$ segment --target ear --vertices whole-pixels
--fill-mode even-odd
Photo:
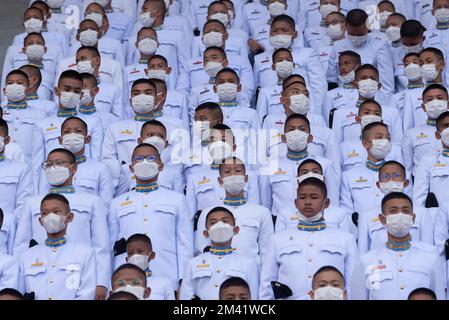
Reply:
[[[424,102],[423,104],[422,102],[421,107],[426,114],[426,108]]]
[[[232,150],[234,153],[237,147],[236,144],[233,144],[232,149]]]
[[[22,51],[23,55],[24,54],[26,53],[26,49],[24,46],[21,51]]]
[[[276,65],[273,63],[271,67],[272,70],[275,71],[276,71]],[[282,96],[281,98],[281,103],[282,101]]]
[[[151,293],[151,288],[147,287],[144,291],[144,298],[147,299],[150,297]]]
[[[380,188],[380,182],[378,181],[376,181],[376,185],[379,190]]]
[[[299,32],[295,31],[292,37],[292,40],[296,39],[298,35],[298,33]]]
[[[156,258],[156,254],[153,250],[149,256],[149,261],[154,260]]]
[[[407,178],[404,182],[404,188],[407,188],[409,185],[409,181]]]
[[[58,87],[55,87],[54,90],[55,96],[60,97],[61,93],[60,95],[60,91]]]
[[[88,134],[85,138],[84,142],[86,143],[84,144],[90,144],[91,140],[91,136],[89,135]]]
[[[284,143],[286,143],[286,138],[285,134],[282,134],[281,137],[281,141]]]
[[[379,221],[380,221],[382,225],[386,225],[386,218],[383,214],[379,214],[378,217],[379,217]]]
[[[289,99],[289,98],[282,96],[281,96],[280,100],[281,104],[285,106],[286,104],[287,106],[287,103]]]
[[[378,89],[380,90],[382,86],[382,84],[379,80],[378,82]]]
[[[135,45],[135,47],[138,48],[138,42],[136,40]]]
[[[223,67],[226,68],[227,68],[229,63],[227,59],[224,59],[223,63]]]
[[[166,72],[167,75],[170,75],[172,71],[172,68],[171,67],[167,67]]]
[[[313,135],[311,134],[309,134],[309,136],[307,140],[309,144],[313,141]]]
[[[10,136],[9,135],[4,138],[4,143],[5,145],[9,144],[10,140]]]
[[[218,86],[214,85],[213,86],[214,93],[217,93],[217,88],[216,87]]]
[[[144,70],[146,76],[148,77],[148,70],[146,67]]]
[[[44,50],[44,54],[46,54],[48,49],[47,48],[45,45]]]
[[[358,89],[358,82],[355,80],[353,80],[352,84],[354,88]]]
[[[349,299],[347,297],[347,292],[348,291],[344,290],[343,297],[344,301],[345,300]]]
[[[138,146],[139,145],[143,143],[143,139],[140,137],[138,137],[137,142]]]
[[[58,142],[61,146],[62,144],[62,138],[60,135],[58,138]]]
[[[227,39],[228,41],[229,35],[226,31],[223,35],[223,41],[224,43]]]
[[[413,223],[415,223],[416,215],[417,214],[413,213]]]
[[[368,150],[370,147],[369,148],[369,143],[366,139],[362,139],[362,144],[364,148]]]
[[[241,92],[242,87],[240,83],[237,87],[237,92]]]
[[[159,172],[162,172],[164,168],[164,164],[161,162],[159,166]]]
[[[299,201],[296,197],[295,199],[295,207],[298,208],[299,206]]]
[[[247,183],[248,183],[249,178],[248,175],[245,175],[244,182]]]
[[[80,38],[79,33],[80,35],[80,31],[79,29],[76,36],[76,40],[79,41],[80,41]]]
[[[361,117],[357,115],[355,118],[356,123],[359,123],[360,125],[361,121]]]
[[[134,173],[134,169],[132,165],[130,163],[129,167],[129,171],[130,169],[131,173]]]
[[[91,92],[95,93],[91,96],[96,96],[99,92],[100,88],[99,90],[99,87],[95,87]]]
[[[233,234],[236,235],[238,234],[240,230],[238,226],[234,226],[233,230]]]
[[[72,212],[70,212],[67,217],[66,222],[69,223],[73,221],[74,215]]]
[[[323,209],[327,209],[329,207],[330,203],[330,199],[328,198],[327,198],[324,203]]]
[[[207,230],[205,230],[203,231],[203,235],[205,238],[209,238],[209,234]]]
[[[42,217],[43,216],[39,216],[39,222],[41,226],[43,226]]]
[[[77,169],[77,164],[76,163],[71,166],[73,166],[72,169],[69,169],[69,173],[71,170],[71,175],[74,175],[76,173]]]
[[[441,138],[441,134],[437,131],[435,131],[435,136],[437,140],[440,140]]]
[[[309,295],[311,300],[314,300],[314,291],[312,290],[310,290],[308,294]]]
[[[223,185],[224,183],[220,175],[217,179],[219,184],[219,185]]]
[[[165,140],[165,148],[167,148],[169,143],[167,142],[169,141]]]

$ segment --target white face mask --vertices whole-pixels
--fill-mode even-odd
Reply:
[[[4,153],[5,147],[4,137],[0,136],[0,154]]]
[[[210,121],[195,121],[193,124],[193,132],[197,137],[199,134],[201,141],[207,141],[210,136],[210,131],[211,133],[210,126]]]
[[[410,229],[413,224],[413,216],[411,215],[400,212],[401,213],[394,214],[390,214],[386,216],[386,225],[388,233],[389,233],[394,236],[400,238],[404,237],[408,234]]]
[[[268,5],[268,10],[271,17],[275,17],[285,13],[286,5],[280,2],[275,2]]]
[[[209,152],[212,158],[214,163],[220,163],[225,159],[229,158],[232,154],[232,147],[227,143],[223,141],[219,140],[209,144],[208,147]]]
[[[436,119],[444,112],[448,110],[448,102],[449,101],[445,100],[436,99],[425,103],[425,107],[427,114],[430,119]]]
[[[24,26],[28,34],[29,33],[41,33],[43,26],[43,21],[36,18],[30,18],[24,22]]]
[[[107,6],[109,4],[110,0],[93,0],[92,3],[97,3],[103,7],[103,8]]]
[[[223,67],[222,63],[214,61],[210,61],[205,65],[204,70],[210,78],[215,78],[218,72],[223,69]]]
[[[144,271],[148,269],[149,265],[149,260],[147,255],[138,254],[134,254],[127,259],[127,262],[133,264],[137,266]]]
[[[300,95],[294,95],[290,96],[290,105],[289,107],[292,112],[299,114],[306,115],[307,113],[310,109],[310,101],[308,97],[303,94],[298,94]]]
[[[382,118],[380,116],[376,115],[363,115],[360,119],[362,129],[366,126],[371,123],[378,122],[382,122]]]
[[[164,150],[166,145],[166,141],[163,139],[157,136],[152,136],[143,140],[144,143],[150,144],[154,146],[158,151],[161,154],[163,150]]]
[[[135,296],[140,300],[143,300],[144,298],[145,288],[144,288],[140,286],[135,286],[127,284],[126,286],[120,287],[115,290],[114,293],[121,292],[127,292],[134,295]]]
[[[57,9],[61,8],[62,4],[64,0],[46,0],[47,3],[51,9]]]
[[[286,139],[286,143],[289,150],[296,152],[298,152],[302,151],[306,149],[308,144],[309,133],[296,129],[285,134]]]
[[[50,213],[43,217],[42,220],[42,224],[48,234],[55,234],[63,230],[67,224],[65,223],[66,217],[62,216],[55,213]]]
[[[80,73],[88,73],[93,74],[94,72],[94,68],[92,65],[92,61],[88,60],[83,60],[85,61],[80,61],[78,62],[76,68],[77,66],[77,71]]]
[[[163,80],[161,81],[166,81],[168,75],[165,70],[157,69],[159,70],[154,69],[156,70],[148,70],[147,75],[149,79],[155,78],[156,79]]]
[[[93,98],[90,93],[90,89],[83,89],[82,92],[83,92],[82,97],[80,101],[81,105],[87,105],[91,103],[93,99]]]
[[[364,45],[367,41],[368,37],[368,35],[357,36],[349,35],[348,33],[347,37],[353,45],[355,47],[360,47]]]
[[[97,44],[98,40],[98,32],[94,30],[89,29],[84,31],[83,31],[79,34],[79,38],[82,45],[85,46],[94,46]]]
[[[222,83],[224,84],[217,85],[216,87],[218,98],[219,96],[220,101],[224,101],[227,102],[236,100],[237,96],[238,85],[231,83]]]
[[[153,24],[156,18],[156,16],[152,17],[151,16],[150,12],[145,12],[141,14],[140,15],[140,21],[144,27],[151,27]]]
[[[332,24],[327,27],[326,28],[326,33],[332,40],[336,40],[340,38],[343,34],[343,30],[341,24],[337,23],[338,24]]]
[[[243,189],[245,185],[245,176],[241,175],[232,175],[234,176],[229,176],[222,178],[224,187],[227,192],[233,196],[237,196]]]
[[[216,243],[220,244],[225,243],[231,240],[234,234],[233,229],[235,228],[234,227],[228,224],[221,221],[220,221],[211,226],[208,231],[210,240],[215,243]]]
[[[449,146],[449,128],[444,129],[441,133],[441,140],[445,146]],[[1,153],[1,149],[0,147],[0,151]]]
[[[288,48],[291,46],[292,42],[292,35],[280,34],[279,35],[273,36],[270,37],[269,40],[271,46],[276,49],[283,48]]]
[[[325,19],[330,13],[334,12],[338,12],[339,10],[337,6],[330,4],[323,4],[325,5],[320,5],[319,10],[323,19]]]
[[[434,16],[439,24],[444,24],[449,22],[449,9],[447,8],[442,8],[435,10]]]
[[[95,12],[91,12],[85,16],[85,19],[93,20],[97,25],[99,27],[101,27],[103,23],[103,16],[99,13]]]
[[[220,22],[226,27],[229,23],[229,18],[228,14],[222,13],[216,13],[212,15],[211,14],[210,19],[221,21]]]
[[[379,13],[379,22],[381,26],[381,27],[385,27],[386,25],[387,20],[390,15],[394,13],[390,11],[384,11]]]
[[[373,157],[377,159],[378,160],[382,160],[386,158],[391,151],[392,147],[392,146],[391,142],[387,139],[374,139],[376,140],[372,140],[372,147],[369,151]]]
[[[308,173],[302,175],[297,178],[298,183],[300,183],[309,178],[316,178],[322,181],[324,181],[324,176],[320,174],[312,172],[308,172]]]
[[[433,81],[438,77],[439,71],[436,70],[436,65],[434,64],[425,64],[421,66],[421,73],[424,80],[424,81],[428,82],[432,82]]]
[[[344,75],[338,75],[339,81],[344,84],[349,84],[353,82],[355,78],[355,70],[352,70],[352,71]]]
[[[406,46],[402,44],[402,48],[404,52],[404,54],[413,53],[419,53],[422,49],[422,44],[420,44],[413,46]]]
[[[360,80],[358,83],[358,91],[361,97],[368,99],[374,98],[376,94],[377,94],[379,85],[377,81],[370,79],[366,79],[364,80]]]
[[[62,144],[64,148],[65,149],[70,151],[73,153],[77,153],[83,149],[85,145],[85,141],[84,143],[85,138],[83,135],[75,133],[69,133],[71,134],[67,134],[62,137]]]
[[[421,78],[421,69],[419,65],[414,63],[411,63],[404,68],[404,74],[410,82],[411,81],[415,81]]]
[[[138,42],[138,49],[142,54],[147,55],[153,55],[157,50],[158,46],[158,42],[153,39],[149,38],[144,38]]]
[[[387,28],[385,32],[387,37],[390,42],[395,42],[400,40],[401,39],[400,32],[400,28],[395,26],[391,26]]]
[[[206,47],[207,48],[213,46],[221,47],[223,44],[223,34],[219,32],[212,31],[203,35],[203,42]]]
[[[155,100],[154,96],[142,94],[140,94],[133,97],[131,103],[134,111],[138,114],[146,114],[152,112],[155,108]]]
[[[145,159],[140,163],[136,163],[133,167],[134,169],[134,174],[138,179],[146,181],[150,180],[156,177],[156,176],[159,172],[159,166],[156,162],[152,161],[147,161],[149,160]]]
[[[67,92],[63,91],[61,92],[60,93],[59,102],[62,107],[66,109],[74,109],[78,107],[80,103],[81,95],[73,92]]]
[[[26,87],[22,85],[14,83],[13,84],[9,84],[5,86],[5,94],[7,97],[8,101],[13,102],[18,102],[23,100],[26,96]]]
[[[389,194],[393,192],[403,192],[404,190],[404,182],[396,181],[394,181],[390,180],[392,181],[382,182],[379,183],[381,192],[385,195]]]
[[[327,287],[322,287],[315,290],[314,291],[314,300],[343,300],[344,296],[344,292],[342,289],[330,286],[325,286]]]
[[[314,216],[310,217],[307,217],[300,212],[298,210],[297,214],[301,222],[302,221],[308,223],[310,223],[318,221],[322,219],[323,215],[323,211],[320,212]]]
[[[288,77],[293,73],[294,69],[294,63],[291,61],[286,60],[275,63],[275,66],[278,77],[282,79],[286,79]]]
[[[48,183],[53,186],[59,186],[66,182],[70,175],[69,168],[61,166],[53,166],[45,169],[45,173]]]
[[[30,46],[26,47],[25,52],[29,61],[41,61],[45,52],[45,47],[42,45],[37,44],[33,45],[28,45]]]

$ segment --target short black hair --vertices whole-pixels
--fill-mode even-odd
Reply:
[[[72,79],[80,81],[82,84],[82,79],[81,74],[74,70],[67,70],[63,72],[62,72],[58,80],[58,87],[63,79]]]
[[[131,93],[132,91],[136,85],[143,84],[147,84],[154,88],[155,92],[157,92],[157,88],[155,84],[152,81],[152,80],[146,78],[142,78],[135,80],[132,84],[131,89]]]
[[[356,63],[356,64],[360,65],[362,64],[361,57],[357,52],[349,50],[344,51],[340,52],[339,57],[346,56],[348,56],[354,59]]]
[[[378,106],[380,109],[382,113],[382,107],[379,102],[375,101],[373,97],[372,99],[368,99],[362,102],[360,105],[358,110],[359,110],[360,113],[361,108],[368,104],[374,104]]]
[[[195,109],[195,113],[198,111],[204,110],[208,110],[216,117],[217,117],[223,121],[223,113],[220,106],[217,103],[213,102],[204,102],[196,107]]]
[[[156,91],[158,95],[161,91],[167,91],[167,85],[165,81],[157,78],[149,78],[153,83],[156,87]]]
[[[449,117],[449,111],[446,111],[441,114],[440,114],[436,120],[436,127],[439,132],[440,130],[441,122],[448,117]]]
[[[287,53],[292,57],[293,57],[291,51],[289,49],[285,48],[279,48],[275,50],[272,55],[272,60],[274,64],[274,62],[275,58],[278,54],[283,52]]]
[[[28,34],[24,37],[23,43],[24,47],[26,42],[31,36],[37,36],[44,42],[44,46],[46,42],[45,39],[41,33],[40,33],[33,32]],[[38,8],[37,10],[39,10]]]
[[[324,172],[321,164],[317,161],[313,159],[306,159],[298,166],[297,170],[297,174],[298,176],[300,171],[305,165],[310,164],[314,164],[318,165],[321,171]]]
[[[311,177],[304,180],[298,185],[297,191],[298,193],[300,189],[306,186],[314,186],[320,189],[322,192],[324,196],[324,198],[327,198],[327,187],[324,181],[321,180],[317,178]]]
[[[146,235],[137,233],[132,235],[127,239],[126,244],[126,246],[133,242],[140,241],[144,242],[148,245],[151,250],[152,248],[152,242],[150,238]]]
[[[75,164],[76,162],[76,158],[74,154],[70,151],[66,149],[62,148],[56,148],[49,152],[47,159],[51,154],[58,153],[62,153],[68,156],[69,158],[70,164]]]
[[[221,131],[230,132],[234,138],[234,134],[232,130],[228,125],[224,124],[217,124],[215,125],[210,129],[214,130],[218,130]]]
[[[400,31],[400,35],[401,37],[410,38],[414,38],[419,36],[423,36],[423,35],[426,30],[426,29],[419,21],[411,19],[404,22],[401,26]]]
[[[403,14],[396,12],[392,13],[389,17],[399,17],[402,21],[406,21],[407,19]]]
[[[167,130],[164,124],[161,122],[157,120],[153,119],[153,120],[146,121],[142,126],[140,132],[140,136],[142,136],[144,129],[148,126],[155,126],[163,128],[166,134],[167,134]]]
[[[440,90],[446,93],[446,95],[448,95],[448,91],[445,86],[438,84],[434,83],[436,84],[432,84],[428,85],[423,91],[422,96],[423,98],[424,96],[428,91],[433,90]]]
[[[101,57],[98,48],[97,48],[93,46],[81,46],[76,52],[76,56],[80,51],[85,50],[86,50],[94,54],[94,57]]]
[[[411,53],[408,53],[404,56],[403,61],[404,61],[408,58],[412,56],[419,58],[419,53],[413,52],[409,52]]]
[[[147,31],[152,31],[156,36],[157,39],[157,32],[153,29],[155,28],[149,27],[142,27],[142,29],[141,27],[137,33],[137,38],[141,32],[144,31],[149,30]]]
[[[221,298],[222,291],[230,287],[242,287],[246,289],[247,289],[251,296],[251,292],[248,283],[243,279],[239,277],[231,277],[227,279],[220,285],[219,292],[219,297]]]
[[[310,126],[310,122],[305,115],[294,113],[287,117],[287,119],[285,121],[284,127],[284,131],[285,133],[285,129],[288,123],[289,122],[294,119],[299,119],[305,122],[306,122],[308,129],[309,127],[309,133],[311,129]]]
[[[205,223],[206,227],[207,225],[207,221],[210,215],[217,212],[225,212],[231,216],[234,223],[234,225],[236,221],[233,213],[228,209],[221,206],[217,206],[210,210],[206,216]]]
[[[216,77],[217,80],[219,76],[224,73],[231,73],[235,75],[239,83],[240,81],[240,80],[239,76],[235,70],[231,68],[227,67],[228,68],[224,68],[217,72]]]
[[[382,200],[381,204],[382,214],[384,211],[384,209],[387,202],[394,199],[404,199],[410,202],[412,209],[413,207],[413,203],[411,199],[407,194],[400,192],[394,192],[387,194]]]
[[[34,7],[39,9],[39,8],[34,6],[38,5],[42,5],[46,8],[47,12],[51,9],[50,8],[48,4],[44,1],[40,0],[36,0],[31,3],[30,7]]]
[[[7,136],[9,133],[8,125],[7,121],[2,118],[0,118],[0,130],[6,131],[5,132]]]
[[[219,165],[219,172],[221,176],[221,173],[222,167],[225,163],[225,160],[230,159],[232,159],[233,163],[237,164],[241,164],[243,166],[243,170],[245,174],[246,172],[246,170],[244,162],[242,160],[235,156],[232,156],[222,160],[224,161],[222,161]],[[241,162],[242,163],[237,163],[237,162]]]
[[[301,81],[296,81],[292,82],[287,85],[288,82],[290,82],[290,80],[296,77],[302,79],[302,83],[306,86],[306,82],[303,76],[298,74],[291,74],[291,75],[284,79],[282,83],[282,89],[283,91],[287,88],[292,84]]]
[[[211,46],[207,48],[206,48],[204,52],[203,57],[204,57],[207,52],[213,50],[219,51],[223,56],[226,60],[227,59],[227,55],[224,49],[220,47],[215,46]]]
[[[389,130],[388,125],[382,122],[374,122],[365,126],[362,130],[362,139],[366,139],[366,137],[369,131],[375,127],[379,126],[383,126],[384,127],[388,130]]]
[[[10,76],[17,75],[24,77],[28,83],[29,85],[29,78],[27,74],[23,71],[19,69],[15,69],[11,71],[7,74],[7,75],[5,79],[5,82]]]
[[[434,291],[428,288],[422,287],[419,288],[417,288],[411,291],[407,299],[410,300],[414,295],[423,294],[421,295],[426,295],[430,297],[434,300],[438,300]]]
[[[133,264],[129,263],[125,263],[118,267],[113,273],[111,277],[111,283],[112,281],[118,272],[119,272],[125,269],[131,269],[136,271],[137,272],[144,278],[145,288],[147,287],[147,280],[146,273],[139,267]]]
[[[118,292],[112,293],[108,299],[106,300],[139,300],[135,295],[125,291],[120,291]]]
[[[433,47],[429,47],[425,48],[418,54],[421,55],[426,52],[430,52],[436,55],[436,56],[439,60],[443,60],[444,62],[444,55],[442,51],[437,48]]]
[[[388,0],[384,0],[380,1],[377,5],[378,7],[382,4],[386,4],[391,5],[394,9],[396,11],[395,5],[390,1]]]
[[[281,14],[281,15],[274,17],[272,21],[270,29],[275,23],[282,22],[286,22],[292,29],[296,30],[295,20],[291,17],[290,16],[285,14]]]
[[[368,17],[367,13],[363,10],[359,9],[353,9],[348,12],[346,16],[346,20],[347,24],[354,27],[358,27],[363,25],[365,24]]]
[[[96,88],[98,85],[98,81],[97,79],[93,74],[89,73],[82,73],[80,74],[83,81],[86,80],[92,82]]]
[[[317,270],[313,276],[312,281],[312,286],[318,275],[323,272],[330,271],[336,272],[343,280],[343,284],[345,285],[345,281],[346,283],[344,276],[341,271],[337,269],[337,268],[333,266],[327,265],[328,266],[324,266]]]
[[[62,202],[67,208],[69,212],[70,210],[70,206],[69,202],[65,196],[61,194],[55,193],[50,193],[46,195],[45,195],[41,201],[41,208],[45,201],[56,200]]]
[[[19,69],[27,74],[29,78],[35,76],[39,77],[38,78],[37,87],[39,87],[42,81],[42,74],[40,70],[37,66],[29,64],[28,64],[21,66]]]
[[[159,59],[163,61],[164,61],[164,62],[168,67],[168,60],[162,55],[156,54],[152,56],[148,59],[148,63],[146,64],[149,64],[152,60]]]
[[[363,64],[355,70],[356,77],[357,75],[357,74],[364,70],[370,70],[374,71],[377,75],[379,78],[379,72],[377,68],[371,64]]]
[[[23,15],[24,17],[28,11],[33,10],[37,10],[41,12],[45,19],[45,15],[43,11],[42,13],[42,9],[41,11],[40,8],[32,6],[31,6],[27,8],[26,8]]]
[[[96,28],[99,29],[101,28],[96,24],[96,22],[94,20],[90,19],[83,19],[79,24],[78,29],[80,28],[82,24],[87,23],[92,23],[90,24],[95,25]]]
[[[88,126],[86,122],[82,119],[78,117],[69,117],[65,119],[61,125],[61,135],[62,133],[63,127],[64,127],[66,123],[72,120],[76,120],[80,122],[86,131],[87,134],[88,132]]]
[[[210,19],[206,21],[203,26],[203,32],[204,30],[205,29],[207,25],[212,24],[219,24],[222,28],[225,33],[227,32],[226,27],[221,21],[214,19]]]
[[[21,300],[24,300],[24,298],[22,294],[17,290],[12,288],[5,288],[1,290],[0,291],[0,296],[7,295],[13,296]]]
[[[379,175],[384,167],[391,165],[395,165],[399,167],[403,172],[405,177],[406,173],[406,169],[404,165],[397,161],[393,160],[389,160],[382,164],[379,170]]]

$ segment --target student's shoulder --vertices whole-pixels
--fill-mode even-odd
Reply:
[[[439,255],[438,253],[438,249],[436,246],[426,243],[419,241],[413,241],[412,244],[412,246],[416,247],[417,251],[425,255],[429,256],[429,258],[433,256],[434,258]]]

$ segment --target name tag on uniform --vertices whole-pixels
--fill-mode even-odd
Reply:
[[[32,264],[31,263],[31,267],[35,267],[42,266],[45,264],[43,262],[39,262],[38,260]]]
[[[193,62],[193,65],[197,65],[202,64],[202,60],[201,62],[200,60],[198,61]]]
[[[140,70],[136,69],[133,70],[129,73],[131,74],[135,74],[140,73]]]
[[[55,126],[51,126],[46,129],[47,132],[59,129]]]
[[[130,135],[133,134],[133,131],[126,129],[128,130],[124,130],[119,133],[124,134]]]
[[[348,156],[348,158],[357,157],[359,156],[359,153],[358,153],[354,150],[346,156]]]
[[[201,95],[209,92],[210,90],[206,88],[205,90],[200,92]]]
[[[430,39],[434,38],[438,36],[439,35],[435,33],[431,33],[433,34],[428,38]]]
[[[290,220],[293,221],[299,220],[299,217],[296,215],[292,216],[291,215]]]
[[[264,59],[266,60],[262,60],[261,63],[268,63],[269,61],[269,59]]]
[[[204,177],[203,180],[199,181],[198,184],[198,185],[202,185],[210,182],[210,179],[208,179]]]
[[[279,170],[274,172],[273,174],[278,175],[286,174],[286,171],[281,171],[283,170],[279,168]]]
[[[379,264],[381,265],[377,265],[371,266],[371,271],[381,270],[382,269],[386,269],[386,265],[384,264]]]
[[[197,268],[205,268],[210,267],[210,264],[201,264],[197,265]]]
[[[358,115],[352,112],[351,112],[345,116],[348,118],[355,117]]]
[[[446,164],[444,163],[439,162],[435,163],[434,167],[446,167]]]
[[[120,206],[126,206],[133,203],[133,201],[131,200],[127,201],[125,201],[121,203],[120,202]]]
[[[428,138],[428,135],[423,133],[421,133],[415,137],[418,139],[424,139]]]
[[[71,64],[67,67],[70,68],[74,67],[78,64],[75,63]]]
[[[373,218],[372,219],[373,224],[375,222],[379,222],[379,217],[375,217]]]
[[[354,181],[357,183],[364,183],[368,182],[368,180],[363,178],[364,177],[361,177],[357,180]]]
[[[342,96],[339,92],[334,98],[334,100],[335,100],[339,99],[343,97],[343,94]]]

